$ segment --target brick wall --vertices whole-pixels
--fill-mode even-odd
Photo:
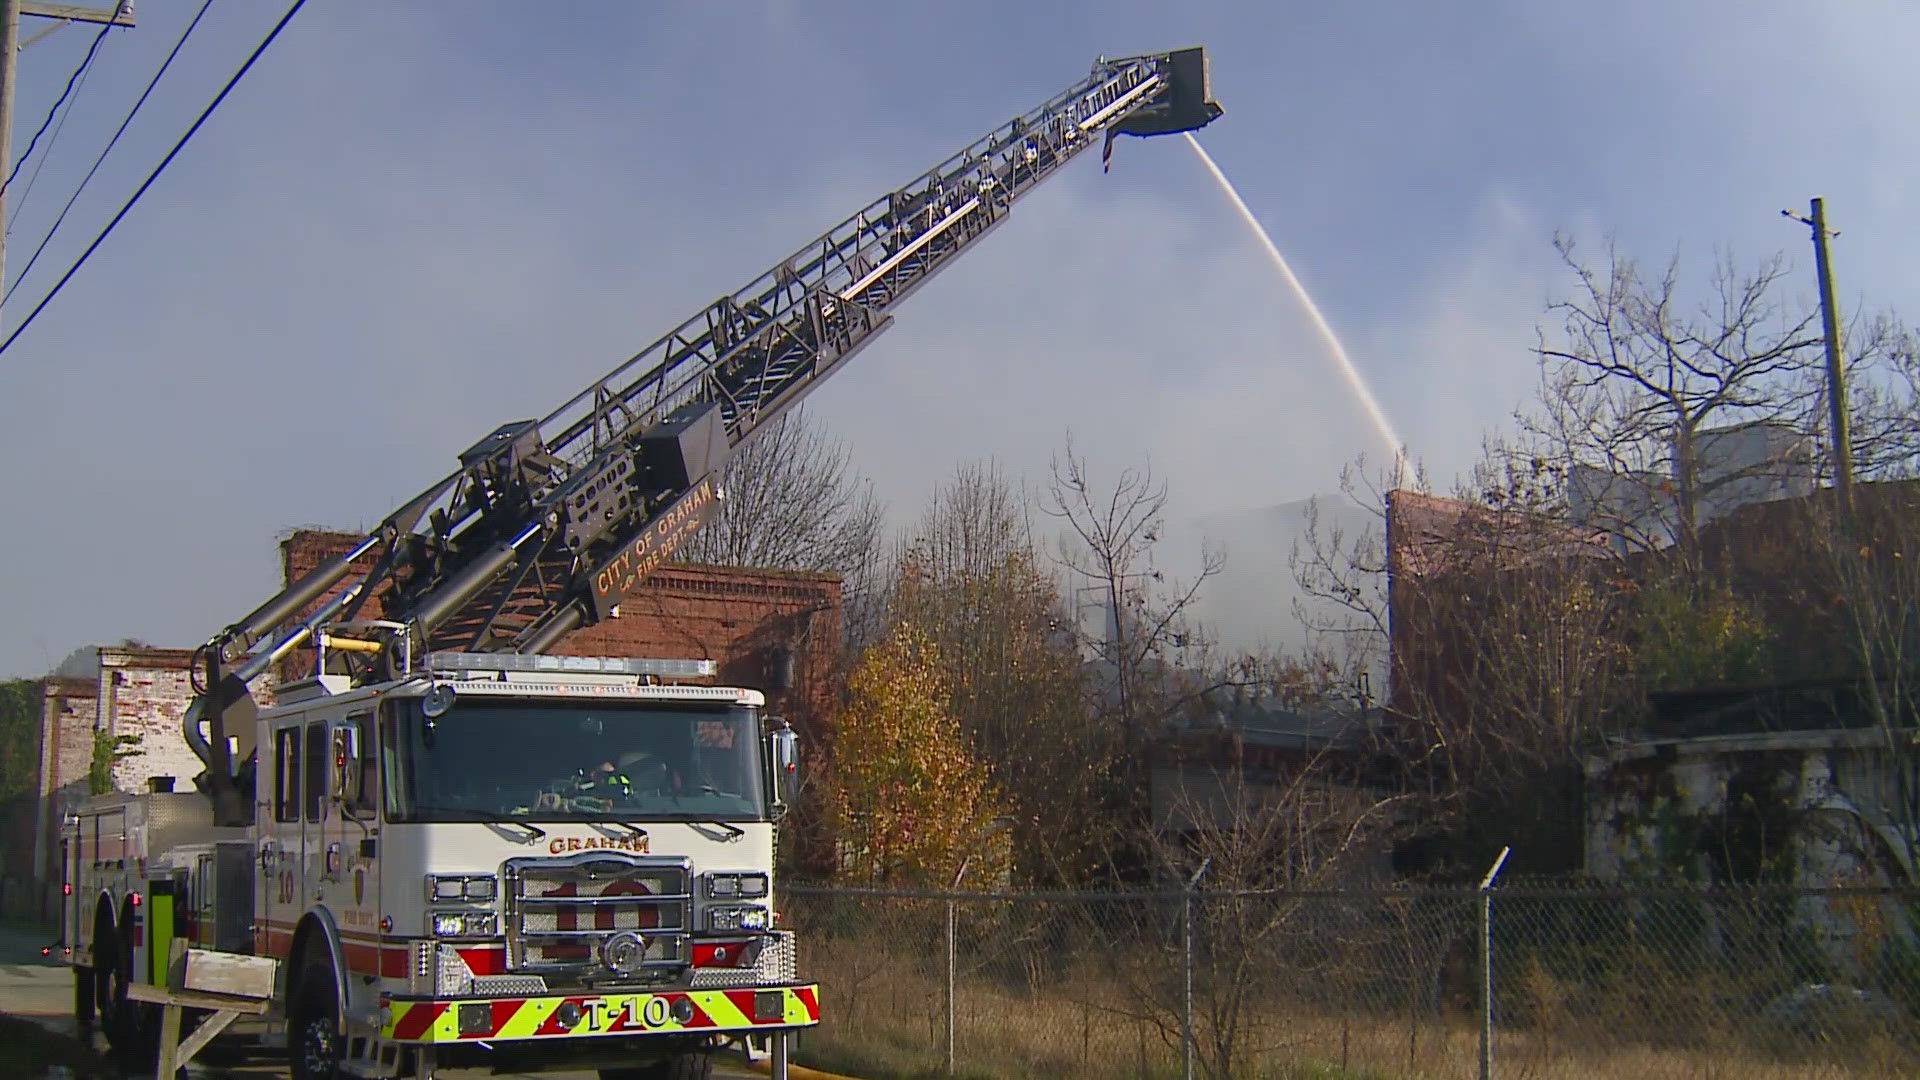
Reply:
[[[788,717],[805,736],[821,735],[831,706],[832,674],[840,637],[842,594],[838,577],[800,572],[670,564],[660,567],[619,609],[619,616],[579,630],[565,638],[555,651],[562,654],[711,659],[718,662],[721,683],[767,690],[770,711]],[[281,542],[284,580],[293,582],[325,561],[353,549],[362,535],[304,529]],[[793,654],[793,690],[783,694],[772,690],[774,656],[783,648]],[[312,654],[300,649],[290,656],[281,675],[288,678],[311,672]],[[377,598],[361,611],[361,618],[379,618]],[[365,556],[357,568],[370,568],[375,558]]]
[[[190,650],[162,648],[102,648],[96,695],[99,728],[112,735],[138,737],[137,753],[115,764],[111,772],[115,790],[135,792],[145,790],[150,777],[172,776],[178,789],[187,789],[203,768],[182,737],[182,718],[194,695],[189,676]]]
[[[91,762],[94,725],[97,720],[97,682],[89,679],[46,679],[43,719],[43,774],[40,787],[43,792],[59,791],[76,783],[84,788]]]
[[[93,679],[50,677],[42,682],[42,718],[38,790],[39,798],[35,816],[34,877],[41,881],[58,881],[59,834],[64,815],[87,796],[94,728],[97,718],[97,682]]]

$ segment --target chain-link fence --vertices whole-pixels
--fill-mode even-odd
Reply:
[[[1704,891],[1527,885],[1493,889],[1266,893],[1050,894],[909,893],[790,888],[782,918],[800,933],[802,975],[822,983],[823,1026],[805,1037],[802,1060],[864,1076],[1083,1077],[1317,1077],[1519,1078],[1920,1076],[1920,894],[1878,890]]]

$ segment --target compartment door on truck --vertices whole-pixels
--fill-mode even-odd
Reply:
[[[306,732],[300,723],[277,725],[270,732],[273,767],[269,813],[260,816],[259,872],[256,887],[256,910],[260,913],[256,946],[257,953],[285,958],[290,950],[293,931],[305,907],[304,863],[306,854],[305,829]]]
[[[334,914],[344,937],[378,947],[380,906],[377,849],[379,793],[377,734],[373,711],[367,710],[334,722],[328,753],[327,779],[331,796],[326,800],[318,831],[320,885],[316,891]],[[341,737],[349,732],[358,760],[347,754]],[[345,769],[355,770],[351,791],[342,791]],[[357,955],[349,955],[349,965],[353,967]]]

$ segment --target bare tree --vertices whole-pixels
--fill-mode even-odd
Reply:
[[[798,408],[775,421],[771,427],[737,453],[723,471],[721,483],[725,495],[712,519],[689,540],[679,556],[684,560],[726,566],[787,569],[830,573],[842,576],[846,611],[842,626],[853,640],[864,640],[877,625],[877,597],[882,570],[884,509],[868,482],[853,470],[845,443],[821,430]]]
[[[957,465],[951,477],[937,488],[907,540],[913,557],[923,568],[944,578],[977,576],[1005,563],[1011,557],[1032,552],[1033,544],[1025,494],[1017,490],[998,465],[989,461]]]
[[[1221,572],[1225,558],[1217,550],[1204,550],[1198,570],[1189,581],[1168,576],[1155,561],[1168,491],[1147,465],[1123,469],[1109,489],[1098,485],[1068,434],[1063,451],[1053,459],[1051,481],[1042,500],[1041,511],[1065,525],[1057,559],[1073,594],[1094,593],[1106,615],[1104,632],[1087,636],[1085,642],[1110,685],[1111,696],[1102,695],[1101,711],[1120,726],[1131,749],[1190,698],[1194,665],[1182,660],[1185,649],[1202,656],[1203,632],[1191,619],[1191,611],[1206,581]]]
[[[1356,783],[1340,766],[1345,752],[1329,748],[1300,759],[1287,771],[1256,772],[1237,756],[1183,758],[1153,834],[1150,856],[1159,879],[1178,891],[1194,883],[1192,895],[1171,897],[1159,908],[1134,905],[1120,912],[1102,908],[1102,932],[1134,939],[1111,950],[1112,1008],[1151,1027],[1170,1048],[1179,1048],[1185,1026],[1185,992],[1180,976],[1186,947],[1194,950],[1193,1028],[1196,1063],[1204,1076],[1227,1078],[1287,1037],[1284,1027],[1267,1021],[1254,1006],[1321,981],[1340,949],[1332,939],[1340,914],[1323,891],[1337,886],[1356,854],[1370,847],[1391,825],[1396,799]],[[1142,949],[1142,942],[1159,942],[1160,948]]]
[[[1538,347],[1542,379],[1538,408],[1521,416],[1520,438],[1496,447],[1512,460],[1541,459],[1556,470],[1559,487],[1585,518],[1636,547],[1658,549],[1675,542],[1684,553],[1723,492],[1782,479],[1771,462],[1731,469],[1711,461],[1710,432],[1744,423],[1771,422],[1804,432],[1808,410],[1804,377],[1822,355],[1817,311],[1790,310],[1780,295],[1787,266],[1780,255],[1764,260],[1748,272],[1723,257],[1713,268],[1705,301],[1690,310],[1683,298],[1677,257],[1655,278],[1609,243],[1601,267],[1583,262],[1572,240],[1558,236],[1554,245],[1578,282],[1570,297],[1549,305],[1558,327],[1541,329]]]
[[[1851,451],[1856,478],[1864,482],[1907,479],[1920,475],[1920,340],[1901,320],[1889,314],[1856,317],[1843,333],[1847,354],[1845,369],[1849,401]],[[1824,368],[1806,372],[1803,396],[1807,404],[1806,427],[1817,433],[1824,452],[1819,457],[1822,479],[1832,479],[1833,461],[1827,427],[1827,377]]]
[[[1373,679],[1389,674],[1391,605],[1387,526],[1390,494],[1404,479],[1416,495],[1430,490],[1423,467],[1408,473],[1398,462],[1392,470],[1370,473],[1365,453],[1341,468],[1340,491],[1373,518],[1355,533],[1323,518],[1318,500],[1309,501],[1304,532],[1294,540],[1288,563],[1302,594],[1293,601],[1293,615],[1307,633],[1307,649],[1299,661],[1327,678],[1337,671],[1340,681],[1371,697]]]

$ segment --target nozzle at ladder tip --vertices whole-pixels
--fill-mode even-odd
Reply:
[[[1223,108],[1212,99],[1210,81],[1210,61],[1204,47],[1197,46],[1164,54],[1164,70],[1168,80],[1168,89],[1155,103],[1134,113],[1113,127],[1118,133],[1144,137],[1198,131],[1223,115]]]

